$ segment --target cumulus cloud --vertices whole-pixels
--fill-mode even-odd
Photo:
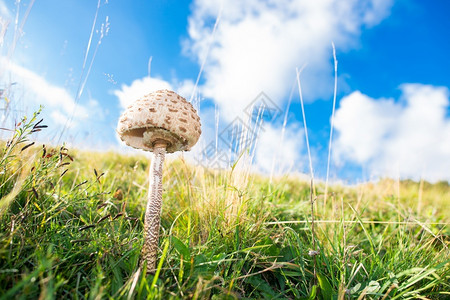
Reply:
[[[187,79],[180,82],[174,84],[176,90],[179,95],[180,93],[180,95],[188,100],[190,100],[190,98],[194,90],[194,85],[195,85],[193,81],[189,79]]]
[[[12,15],[10,11],[3,0],[0,0],[0,19],[4,19],[4,20],[13,18],[12,17]],[[1,30],[1,26],[0,28]]]
[[[417,84],[404,84],[400,86],[402,94],[398,102],[393,99],[374,99],[357,91],[342,99],[339,108],[336,112],[335,127],[338,135],[333,148],[338,163],[342,164],[347,161],[365,165],[374,176],[388,176],[417,179],[424,178],[431,181],[443,180],[450,180],[450,120],[446,115],[450,105],[448,88]]]
[[[173,82],[166,81],[160,78],[147,76],[142,78],[134,80],[130,85],[122,84],[120,89],[114,90],[113,93],[119,100],[121,108],[125,109],[135,101],[141,97],[145,95],[161,89],[167,89],[176,91],[180,95],[189,100],[194,89],[194,82],[189,79],[178,81],[174,80]]]
[[[302,85],[305,99],[331,98],[333,91],[333,73],[331,41],[335,42],[339,50],[346,50],[357,46],[360,33],[364,27],[374,26],[387,17],[393,4],[393,0],[353,0],[347,1],[331,0],[319,1],[297,0],[250,0],[246,1],[194,0],[192,4],[192,12],[188,21],[188,37],[183,43],[183,51],[195,59],[200,66],[208,53],[199,90],[202,98],[211,99],[217,105],[220,116],[219,133],[239,115],[242,116],[247,106],[263,91],[280,107],[286,99],[295,78],[295,68],[307,63],[307,67],[302,74]],[[259,137],[255,157],[256,167],[265,172],[271,172],[275,164],[275,171],[283,172],[295,166],[295,170],[302,169],[303,135],[297,124],[292,124],[286,128],[282,155],[276,155],[281,143],[273,143],[274,139],[280,139],[281,129],[275,124],[267,124]],[[122,108],[143,95],[160,88],[173,88],[189,100],[193,87],[193,80],[167,81],[162,79],[146,77],[141,79],[137,79],[130,85],[122,85],[120,90],[115,90],[114,94],[118,97]],[[203,124],[207,138],[202,140],[206,145],[196,147],[202,150],[215,141],[215,115],[209,106],[199,108],[209,114],[210,118],[203,118]],[[212,40],[211,31],[223,1],[223,8],[219,25]]]
[[[335,42],[339,49],[348,49],[356,45],[361,28],[375,25],[388,15],[393,0],[352,0],[348,1],[330,0],[325,1],[291,0],[254,0],[246,1],[234,0],[224,2],[220,22],[213,43],[209,49],[212,24],[220,9],[221,0],[196,0],[193,4],[193,13],[190,17],[188,30],[190,39],[184,43],[186,53],[193,55],[200,63],[210,49],[204,72],[205,83],[199,88],[204,96],[218,103],[226,118],[231,119],[241,112],[250,101],[262,91],[270,94],[279,105],[285,97],[295,76],[295,67],[308,63],[308,67],[302,76],[305,98],[313,99],[332,96],[331,40]]]
[[[86,119],[88,116],[88,111],[85,107],[76,104],[75,100],[65,88],[53,84],[49,82],[42,76],[30,70],[4,58],[0,58],[0,66],[3,71],[7,71],[9,77],[8,81],[14,83],[20,90],[24,92],[23,98],[34,101],[35,103],[44,105],[45,107],[55,111],[51,115],[56,117],[55,122],[60,122],[62,118],[68,119],[73,114],[74,118],[79,119]],[[5,75],[3,72],[1,75]]]
[[[306,161],[302,155],[304,136],[303,131],[299,129],[297,125],[292,125],[285,128],[284,133],[282,127],[277,127],[272,124],[263,124],[262,129],[263,129],[258,136],[257,147],[255,154],[255,162],[258,169],[267,174],[285,174],[288,172],[299,171],[303,171],[304,163],[302,162]]]
[[[143,78],[137,79],[132,82],[131,85],[122,84],[121,89],[119,90],[114,90],[113,92],[118,98],[121,106],[124,110],[135,101],[144,95],[148,94],[157,90],[164,89],[168,89],[172,90],[172,85],[168,82],[162,79],[147,76]]]
[[[186,156],[192,158],[201,165],[213,168],[228,168],[238,160],[241,162],[252,163],[252,170],[266,174],[285,174],[288,172],[295,172],[303,171],[305,159],[302,154],[304,138],[303,132],[296,124],[288,126],[283,130],[282,126],[266,122],[255,122],[248,119],[244,120],[239,117],[227,124],[221,124],[217,130],[211,122],[202,127],[202,135],[196,146]],[[209,108],[201,113],[202,119],[216,120],[215,112],[213,108]]]
[[[66,115],[58,110],[53,110],[50,114],[51,117],[56,126],[66,126],[69,128],[74,128],[74,124],[72,123],[69,124],[67,121],[68,119],[67,115]]]

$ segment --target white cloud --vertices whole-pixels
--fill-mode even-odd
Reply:
[[[76,120],[83,120],[88,118],[89,112],[84,106],[76,104],[75,100],[65,88],[55,85],[49,82],[42,76],[5,58],[0,58],[0,69],[3,71],[0,75],[7,79],[7,82],[14,83],[14,90],[22,92],[21,98],[27,101],[32,101],[39,105],[44,105],[47,110],[51,111],[50,116],[55,116],[54,120],[58,125],[63,117],[66,121],[73,114],[74,120],[72,125],[76,125]],[[12,99],[17,103],[21,99]]]
[[[301,154],[303,149],[304,133],[298,127],[293,125],[286,127],[283,136],[282,127],[276,127],[271,124],[262,124],[262,130],[258,137],[255,159],[256,167],[261,171],[267,174],[273,173],[275,174],[285,174],[288,172],[299,171],[303,171],[304,163],[304,158]]]
[[[0,0],[0,19],[4,19],[7,20],[12,18],[12,15],[10,11],[3,0]],[[0,28],[1,29],[1,26]],[[0,31],[1,33],[1,30]]]
[[[204,69],[204,83],[201,87],[202,94],[219,104],[226,118],[233,119],[257,95],[262,91],[267,92],[279,105],[285,97],[295,77],[295,67],[308,63],[308,67],[303,74],[303,91],[306,99],[330,97],[332,93],[331,41],[334,41],[339,49],[348,49],[355,45],[362,27],[375,25],[388,15],[393,0],[342,1],[336,0],[315,1],[303,0],[251,0],[247,1],[236,0],[224,2],[221,20]],[[209,45],[212,25],[220,9],[221,0],[196,0],[193,5],[193,13],[189,20],[189,32],[190,40],[185,42],[185,51],[192,54],[200,63],[205,56]]]
[[[396,118],[399,115],[401,107],[396,106],[393,99],[386,99],[375,100],[357,91],[340,100],[340,108],[336,111],[335,127],[339,132],[339,138],[337,142],[339,150],[357,163],[363,163],[375,156],[382,151],[383,146],[379,142],[388,134],[390,129],[394,126]],[[355,141],[358,141],[356,148]]]
[[[75,124],[72,122],[73,123],[69,123],[67,122],[68,118],[64,113],[62,113],[58,110],[53,110],[50,114],[50,116],[55,124],[55,125],[60,126],[67,126],[70,130],[70,128],[74,128]]]
[[[121,107],[125,109],[135,101],[141,97],[157,90],[164,89],[168,89],[172,90],[172,87],[170,83],[161,79],[149,77],[148,76],[143,78],[134,80],[130,85],[122,84],[121,89],[119,90],[114,90],[113,92],[119,99]]]
[[[85,108],[81,106],[77,106],[73,98],[66,89],[49,83],[45,78],[30,70],[14,63],[3,58],[0,58],[0,65],[3,69],[9,71],[11,75],[10,82],[14,82],[18,84],[27,92],[31,93],[34,97],[28,99],[33,99],[38,103],[54,108],[59,108],[67,114],[72,114],[75,110],[75,116],[80,117],[87,117],[87,112]]]
[[[175,84],[177,93],[188,100],[190,100],[191,95],[194,89],[194,85],[195,85],[193,81],[189,79],[187,79]]]
[[[147,76],[142,78],[134,80],[130,85],[122,84],[120,90],[114,90],[113,94],[118,97],[121,106],[124,110],[135,101],[141,97],[152,92],[162,89],[167,89],[176,91],[180,95],[188,100],[190,99],[192,92],[194,88],[194,83],[191,79],[187,79],[180,81],[176,81],[176,79],[172,82],[166,81],[160,78],[150,77]]]
[[[392,99],[374,99],[359,92],[355,92],[341,100],[340,107],[336,112],[335,127],[338,135],[333,150],[339,163],[354,162],[367,166],[372,176],[397,176],[417,179],[422,178],[432,181],[444,179],[450,181],[450,120],[446,115],[450,105],[448,88],[417,84],[405,84],[400,87],[402,94],[400,101],[396,102]]]
[[[189,18],[188,39],[183,44],[185,53],[194,57],[201,64],[209,48],[210,50],[199,89],[203,97],[211,99],[218,105],[220,113],[220,123],[219,132],[247,107],[252,100],[263,91],[280,107],[288,94],[295,78],[295,68],[308,62],[308,66],[302,74],[302,84],[305,100],[331,97],[333,92],[333,73],[331,41],[335,42],[339,50],[346,50],[357,46],[360,33],[363,28],[376,25],[389,15],[393,0],[351,0],[347,1],[331,0],[316,1],[300,0],[254,0],[242,1],[238,0],[224,1],[220,24],[215,35],[214,41],[210,49],[211,33],[215,19],[220,9],[221,0],[195,0],[192,5],[192,13]],[[259,138],[255,156],[255,162],[260,170],[269,173],[272,169],[274,153],[280,152],[275,159],[275,172],[284,172],[293,167],[297,170],[303,170],[303,132],[294,124],[287,127],[282,150],[279,142],[273,143],[274,139],[280,140],[281,128],[267,123]],[[161,88],[174,88],[188,100],[193,89],[193,82],[189,80],[178,82],[155,78],[145,77],[114,91],[120,102],[122,108],[126,108],[129,104],[145,94]],[[209,117],[203,119],[204,136],[195,149],[202,150],[211,141],[215,141],[214,110],[205,106],[205,112]],[[364,151],[360,150],[360,162],[366,158]]]

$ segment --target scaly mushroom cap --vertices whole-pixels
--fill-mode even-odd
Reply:
[[[156,142],[163,142],[167,144],[166,152],[171,153],[178,151],[188,151],[199,139],[201,132],[201,128],[200,119],[192,105],[179,95],[172,91],[166,90],[160,90],[151,93],[136,101],[131,105],[127,109],[121,116],[118,124],[117,131],[121,139],[128,145],[141,150],[152,151]]]

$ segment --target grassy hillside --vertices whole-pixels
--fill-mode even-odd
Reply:
[[[143,156],[125,156],[114,153],[89,153],[37,144],[30,145],[29,138],[35,131],[43,129],[36,116],[20,125],[13,138],[2,145],[0,168],[0,299],[24,298],[31,299],[71,298],[80,299],[122,298],[193,299],[365,299],[445,299],[450,297],[449,223],[450,207],[450,188],[447,183],[432,184],[388,180],[352,187],[333,186],[325,205],[322,185],[316,186],[311,206],[309,183],[290,177],[279,178],[272,184],[264,177],[248,174],[246,167],[239,164],[229,171],[216,171],[190,165],[183,160],[170,161],[165,164],[159,270],[156,275],[146,275],[139,265],[139,255],[142,244],[143,215],[146,202],[149,161]]]

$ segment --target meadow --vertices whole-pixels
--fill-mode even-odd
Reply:
[[[282,299],[450,299],[449,221],[450,189],[448,182],[430,183],[385,179],[355,186],[330,186],[325,204],[323,183],[316,183],[311,191],[310,183],[288,175],[270,181],[266,176],[254,174],[238,163],[229,170],[213,170],[190,164],[182,158],[167,161],[164,168],[162,223],[159,252],[159,262],[156,275],[146,274],[145,266],[139,264],[144,213],[147,196],[149,160],[146,156],[79,151],[62,146],[54,147],[32,142],[33,133],[46,129],[37,114],[21,122],[2,145],[0,167],[0,299],[11,299]]]

